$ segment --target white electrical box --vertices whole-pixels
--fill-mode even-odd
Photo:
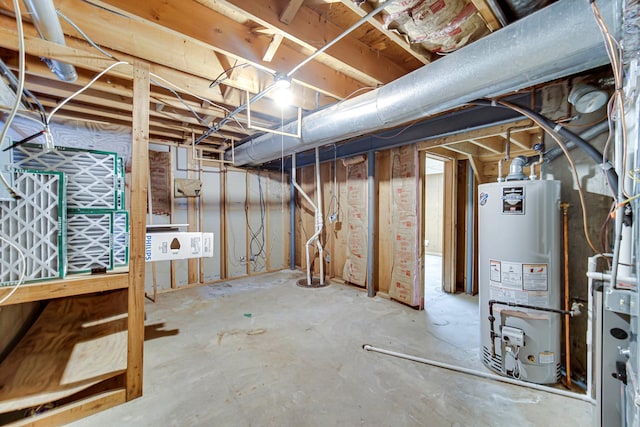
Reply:
[[[167,231],[169,232],[152,232],[146,234],[145,245],[145,262],[155,261],[174,260],[192,258],[209,257],[213,257],[213,233],[187,232]]]
[[[502,326],[502,339],[506,344],[514,346],[523,347],[524,345],[524,330],[508,326]]]

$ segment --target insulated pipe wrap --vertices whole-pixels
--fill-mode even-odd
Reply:
[[[588,0],[563,0],[553,4],[463,48],[373,91],[345,101],[305,117],[302,122],[302,139],[270,134],[262,135],[236,148],[235,157],[236,165],[263,163],[280,157],[283,147],[285,155],[302,151],[424,118],[460,106],[475,99],[500,95],[591,69],[609,63],[603,41]],[[612,34],[617,37],[620,33],[622,8],[620,0],[615,0],[600,5],[601,12]],[[286,132],[295,132],[296,123],[291,123],[282,128]],[[231,160],[231,154],[227,153],[226,158]]]

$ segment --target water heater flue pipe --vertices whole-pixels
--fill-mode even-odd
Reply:
[[[523,387],[546,392],[587,402],[593,404],[595,403],[594,399],[586,395],[576,393],[550,387],[534,383],[530,383],[511,378],[474,370],[441,362],[380,348],[369,345],[364,345],[363,349],[367,351],[371,351],[429,365],[486,379],[502,382]]]
[[[29,14],[41,38],[61,45],[65,45],[64,35],[52,0],[23,0]],[[74,66],[69,64],[47,58],[42,58],[56,76],[61,80],[68,82],[74,82],[78,76]]]

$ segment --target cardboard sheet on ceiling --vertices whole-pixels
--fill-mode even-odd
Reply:
[[[393,263],[391,277],[392,281],[389,291],[390,297],[412,306],[420,306],[419,265],[419,240],[417,219],[418,207],[418,153],[415,145],[393,149],[391,166],[392,216],[391,222]]]
[[[347,217],[346,221],[347,233],[347,254],[345,263],[343,269],[343,279],[348,282],[361,286],[366,284],[367,265],[368,225],[367,198],[367,162],[365,161],[355,164],[349,164],[347,167]]]
[[[469,43],[489,34],[489,29],[473,3],[468,0],[408,0],[400,2],[394,2],[384,9],[386,14],[384,20],[385,26],[408,36],[411,43],[419,45],[429,51],[435,53],[447,53],[458,49]]]

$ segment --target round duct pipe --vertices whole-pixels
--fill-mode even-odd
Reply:
[[[31,19],[41,38],[61,45],[65,45],[64,35],[52,0],[23,0]],[[42,58],[43,60],[55,75],[61,80],[68,82],[74,82],[78,76],[75,67],[69,64],[47,58]]]

